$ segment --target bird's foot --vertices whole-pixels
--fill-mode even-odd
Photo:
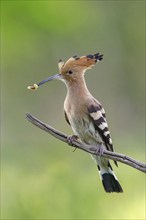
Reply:
[[[72,146],[74,146],[73,141],[77,140],[79,137],[76,135],[70,135],[72,136],[68,136],[67,139],[67,143]]]
[[[101,143],[99,143],[97,148],[96,153],[100,154],[98,155],[101,156],[102,156],[105,149],[104,145]]]

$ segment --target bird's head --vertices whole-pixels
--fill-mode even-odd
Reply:
[[[36,90],[38,87],[39,86],[47,82],[55,79],[59,79],[64,81],[67,82],[74,82],[78,80],[79,78],[83,76],[87,69],[93,68],[91,67],[95,65],[95,64],[103,59],[103,55],[98,53],[97,54],[84,56],[80,57],[74,56],[67,60],[65,63],[61,60],[59,60],[58,65],[59,70],[59,74],[55,74],[55,75],[48,78],[44,80],[37,84],[32,85],[34,86],[29,86],[28,89]]]

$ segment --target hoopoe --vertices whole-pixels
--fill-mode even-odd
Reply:
[[[104,143],[105,149],[112,151],[114,151],[111,136],[109,130],[104,109],[98,100],[97,100],[92,96],[87,87],[84,77],[85,72],[97,63],[103,59],[103,55],[98,53],[97,54],[84,56],[81,57],[73,56],[64,63],[61,59],[58,64],[60,73],[50,77],[44,80],[37,84],[28,87],[28,89],[32,89],[36,90],[39,86],[51,80],[58,79],[62,81],[66,84],[67,88],[67,94],[64,103],[64,112],[66,121],[68,122],[74,132],[82,142],[91,145],[95,145],[100,142]],[[123,192],[123,190],[110,164],[109,160],[100,156],[92,155],[97,164],[98,169],[105,191],[109,193],[112,192]],[[116,160],[115,162],[116,166],[117,164]]]

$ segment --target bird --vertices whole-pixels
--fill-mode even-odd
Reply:
[[[67,92],[66,97],[64,103],[64,112],[65,118],[67,122],[71,127],[74,133],[74,134],[67,139],[71,145],[72,140],[77,139],[86,144],[91,145],[96,145],[99,143],[103,143],[103,150],[105,149],[113,152],[114,150],[111,135],[109,130],[107,121],[105,111],[101,104],[90,92],[87,87],[85,79],[85,72],[93,67],[97,63],[103,60],[103,54],[96,53],[79,57],[75,55],[70,58],[65,62],[60,59],[58,63],[59,73],[44,80],[37,84],[28,87],[28,89],[36,90],[39,86],[51,80],[58,79],[64,82],[67,88]],[[102,155],[91,155],[96,163],[105,192],[110,193],[114,192],[122,194],[123,190],[114,172],[110,163],[109,159],[102,157]],[[114,161],[116,166],[118,166],[117,161]]]

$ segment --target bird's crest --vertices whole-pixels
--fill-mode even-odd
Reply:
[[[62,72],[66,72],[68,69],[77,68],[77,67],[80,68],[84,69],[84,70],[92,68],[96,63],[97,62],[102,60],[103,58],[103,54],[95,53],[97,54],[91,55],[92,54],[88,55],[79,57],[75,56],[72,57],[68,59],[65,63],[61,60],[59,60],[58,66],[60,71]]]

